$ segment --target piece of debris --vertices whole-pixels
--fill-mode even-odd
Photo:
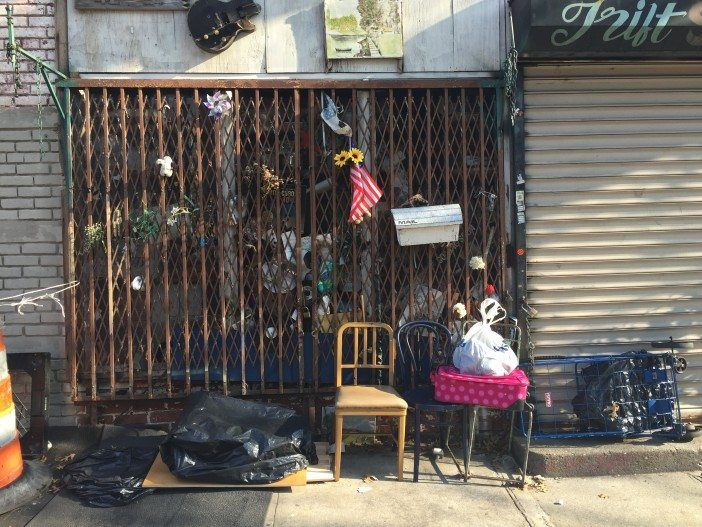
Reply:
[[[555,500],[554,504],[559,506],[563,506],[565,503],[563,499],[560,499],[556,501]]]
[[[372,489],[372,487],[368,486],[362,486],[357,488],[357,492],[360,493],[366,493],[371,491]]]
[[[597,495],[599,496],[598,497],[602,499],[607,499],[610,497],[607,494],[601,493]]]
[[[365,483],[370,483],[376,481],[378,481],[378,478],[376,476],[367,474],[362,477],[362,481]]]
[[[540,475],[536,475],[527,477],[527,482],[526,487],[533,490],[544,493],[548,491],[548,487],[546,483],[547,482],[546,478]]]
[[[48,488],[48,491],[54,494],[58,493],[61,490],[62,486],[62,480],[59,478],[52,478]]]
[[[74,453],[70,453],[68,454],[63,456],[56,461],[55,468],[59,470],[63,469],[66,465],[67,465],[75,458],[76,454]]]

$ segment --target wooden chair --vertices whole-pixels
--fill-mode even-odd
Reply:
[[[382,323],[351,322],[343,325],[338,329],[336,336],[336,380],[335,427],[335,455],[334,478],[337,482],[340,476],[343,423],[344,416],[392,416],[398,418],[397,455],[397,477],[400,482],[403,478],[403,465],[406,419],[408,404],[396,391],[394,387],[395,361],[395,346],[392,327]],[[353,362],[344,363],[343,345],[346,332],[353,332]],[[358,385],[359,370],[370,370],[372,377],[378,384]],[[387,335],[387,353],[379,353],[379,333]],[[345,370],[353,370],[353,385],[343,385]],[[358,348],[361,341],[362,347]]]

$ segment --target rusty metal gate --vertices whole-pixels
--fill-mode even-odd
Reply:
[[[384,321],[395,327],[410,319],[431,318],[450,323],[452,304],[483,298],[489,283],[500,293],[504,283],[504,232],[501,151],[498,127],[499,91],[494,86],[456,79],[448,81],[285,83],[260,82],[149,84],[85,82],[71,91],[72,194],[66,216],[68,278],[81,281],[70,302],[68,344],[74,397],[77,401],[181,397],[197,386],[233,394],[321,393],[332,389],[334,329],[347,320]],[[348,224],[351,191],[347,169],[335,168],[332,155],[349,145],[320,120],[323,93],[335,100],[384,195],[371,218],[358,226]],[[458,243],[399,247],[390,208],[424,204],[460,203],[465,219]],[[216,121],[202,104],[218,88],[231,91],[232,113]],[[484,257],[486,269],[470,271],[467,261],[474,256]],[[161,175],[157,159],[173,159],[173,173]]]

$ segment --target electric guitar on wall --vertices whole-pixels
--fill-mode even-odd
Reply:
[[[248,19],[261,13],[261,5],[249,0],[232,0],[228,1],[212,0],[198,0],[190,7],[187,20],[189,30],[197,46],[204,51],[212,53],[218,53],[225,50],[232,45],[240,32],[251,32],[255,31],[255,25]]]

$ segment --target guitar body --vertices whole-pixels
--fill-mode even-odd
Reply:
[[[260,14],[261,6],[250,0],[232,0],[228,1],[214,0],[197,0],[190,8],[187,19],[189,31],[200,49],[212,53],[218,53],[225,50],[232,45],[240,32],[254,32],[255,26],[248,18]]]

